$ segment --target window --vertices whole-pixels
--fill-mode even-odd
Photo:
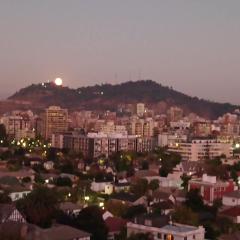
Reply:
[[[184,237],[184,240],[187,240],[187,237]]]
[[[193,239],[196,239],[195,235],[193,235]]]
[[[167,238],[166,240],[174,240],[174,236],[170,234],[169,235],[168,233]]]

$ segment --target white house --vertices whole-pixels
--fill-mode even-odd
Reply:
[[[97,192],[106,192],[106,194],[111,194],[113,190],[113,186],[112,186],[111,182],[99,182],[93,181],[91,184],[91,190]]]
[[[19,186],[15,186],[10,189],[9,190],[9,195],[8,195],[11,199],[12,201],[16,201],[23,198],[28,195],[31,191],[32,190]]]
[[[54,167],[54,162],[52,161],[48,161],[43,164],[45,169],[48,170],[52,170]]]
[[[222,200],[223,205],[228,206],[236,206],[240,205],[240,191],[238,190],[236,191],[235,191],[227,193],[224,194]]]
[[[205,238],[205,230],[202,226],[196,227],[187,225],[177,224],[169,224],[162,227],[154,227],[151,223],[151,221],[147,221],[145,225],[134,223],[131,222],[127,223],[127,236],[129,237],[134,234],[141,233],[150,233],[153,237],[153,239],[166,240],[204,240]]]

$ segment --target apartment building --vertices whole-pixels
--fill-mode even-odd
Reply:
[[[155,142],[153,138],[149,137],[142,137],[131,135],[123,135],[119,133],[112,134],[98,133],[89,133],[86,135],[80,134],[76,132],[61,134],[52,134],[52,146],[58,148],[62,148],[71,149],[77,152],[82,152],[84,156],[92,157],[94,158],[98,157],[102,155],[108,156],[116,152],[124,151],[147,152],[151,151],[155,147]]]
[[[183,160],[188,161],[199,161],[207,159],[212,159],[218,156],[225,155],[227,158],[232,156],[233,152],[232,145],[229,143],[220,142],[219,140],[213,139],[195,139],[189,142],[181,142],[177,143],[174,145],[169,146],[169,151],[174,152],[175,152],[181,155]]]
[[[61,133],[63,133],[67,131],[68,129],[68,111],[67,109],[63,109],[58,106],[49,106],[51,107],[47,108],[42,116],[43,123],[43,127],[42,130],[43,130],[42,134],[45,138],[46,139],[50,139],[52,138],[52,134]]]

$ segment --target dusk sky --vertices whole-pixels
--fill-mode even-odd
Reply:
[[[84,0],[0,0],[0,7],[0,75],[1,83],[0,94],[1,98],[7,97],[15,91],[32,83],[39,83],[59,77],[63,78],[64,84],[73,87],[77,87],[102,83],[117,83],[130,80],[151,79],[165,85],[171,86],[175,89],[191,95],[222,102],[229,102],[240,104],[240,4],[239,0],[136,0]]]

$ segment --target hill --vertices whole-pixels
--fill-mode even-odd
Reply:
[[[73,110],[76,109],[87,109],[116,110],[118,104],[143,102],[151,106],[156,109],[161,106],[161,111],[170,106],[178,106],[183,108],[186,113],[193,112],[201,116],[208,118],[215,118],[227,112],[233,112],[238,106],[227,103],[219,103],[193,97],[187,95],[157,83],[151,80],[143,80],[134,82],[130,81],[115,85],[107,84],[98,85],[86,87],[81,87],[77,89],[73,89],[66,87],[60,87],[51,83],[39,84],[33,84],[30,86],[22,89],[7,99],[14,102],[21,102],[31,104],[32,107],[40,109],[52,105],[59,105]]]

